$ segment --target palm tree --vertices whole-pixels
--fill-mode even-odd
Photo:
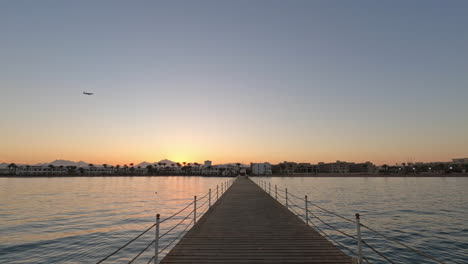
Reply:
[[[109,166],[106,164],[101,165],[105,168],[107,168]]]
[[[89,175],[91,175],[91,171],[94,166],[91,162],[89,165],[88,163],[89,169]]]
[[[154,169],[153,165],[147,165],[146,168],[147,169],[149,174],[153,173],[153,169]]]
[[[52,174],[54,169],[55,169],[55,166],[51,164],[48,165],[48,166],[50,170],[49,169],[49,174]]]
[[[14,163],[12,163],[8,165],[8,167],[9,169],[14,171],[13,175],[14,174],[16,174],[16,170],[18,166]]]

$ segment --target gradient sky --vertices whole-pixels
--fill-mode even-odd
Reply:
[[[169,159],[177,161],[202,161],[209,158],[216,163],[262,161],[278,162],[288,160],[312,162],[341,160],[354,161],[372,161],[378,164],[411,161],[443,161],[468,155],[468,1],[172,1],[15,1],[0,1],[0,162],[32,163],[63,159],[112,164]],[[94,92],[95,96],[83,96],[82,91]]]

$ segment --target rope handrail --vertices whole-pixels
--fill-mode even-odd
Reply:
[[[209,207],[207,207],[204,211],[199,214],[200,217],[204,215],[209,209]]]
[[[157,225],[155,224],[152,225],[136,237],[131,240],[124,245],[119,248],[107,256],[96,263],[97,264],[101,263],[118,252],[122,249],[124,248],[146,233],[154,227]]]
[[[167,235],[168,234],[177,227],[181,224],[193,214],[194,210],[192,210],[189,214],[175,225],[169,229],[163,234],[160,237],[159,235],[159,239],[160,239]]]
[[[200,208],[207,204],[208,202],[208,200],[205,201],[205,202],[198,206],[198,208]]]
[[[293,202],[291,201],[293,200],[288,200],[288,202],[296,207],[301,209],[305,211],[305,208],[300,206]]]
[[[157,238],[160,239],[168,234],[180,225],[191,216],[193,212],[197,209],[202,209],[210,201],[206,198],[212,193],[209,191],[203,196],[189,203],[184,207],[175,213],[168,217],[160,221],[159,224],[161,224],[173,218],[183,212],[197,201],[201,201],[205,198],[207,200],[196,208],[194,208],[191,212],[175,225],[169,229],[162,235]],[[105,261],[136,240],[146,233],[151,229],[157,225],[153,224],[140,234],[107,256],[96,263],[99,264]],[[157,241],[154,240],[149,244],[132,259],[129,263],[131,263],[134,261],[153,244]],[[181,236],[194,221],[194,218],[177,237],[177,238],[165,247],[160,253],[162,252]],[[220,184],[225,186],[224,192],[221,193],[221,195],[225,193],[225,191],[231,187],[233,180],[226,180]],[[206,206],[207,208],[202,212],[198,215],[200,216],[207,212],[210,206]],[[219,193],[219,183],[216,189],[216,197]],[[154,260],[155,256],[153,256],[148,263]]]
[[[155,243],[156,240],[152,240],[152,242],[150,243],[142,250],[130,261],[127,263],[129,264],[133,263],[140,255],[148,249],[151,245]]]
[[[383,237],[388,240],[413,251],[414,252],[420,255],[430,259],[436,262],[441,264],[445,264],[445,263],[437,259],[436,258],[421,251],[413,248],[384,234],[373,229],[363,224],[361,224],[359,225]]]
[[[286,199],[286,197],[281,195],[281,194],[278,193],[278,195],[277,193],[278,197],[280,197],[284,199]]]
[[[356,223],[355,221],[345,217],[333,212],[328,210],[313,203],[309,201],[308,200],[308,204],[309,204],[318,208],[328,213],[336,216],[342,219],[352,223]]]
[[[278,191],[285,193],[287,192],[284,190],[279,189],[281,188],[277,188],[277,192]]]
[[[292,195],[291,196],[302,201],[304,201],[304,198],[299,197],[295,195],[291,192],[288,192],[288,195]]]
[[[443,261],[439,260],[432,256],[417,249],[411,247],[384,234],[373,229],[361,223],[360,222],[360,226],[361,226],[385,238],[385,239],[404,247],[416,253],[440,264],[445,264]],[[318,208],[323,211],[340,218],[344,220],[355,224],[355,221],[326,209],[320,206],[309,201],[306,202],[313,206]],[[320,221],[324,224],[336,231],[346,236],[356,240],[354,236],[348,234],[332,226],[321,219],[314,214],[309,210],[307,210],[312,216]],[[378,254],[390,263],[394,263],[383,255],[370,245],[362,240],[363,244],[370,248],[373,251]],[[306,200],[297,196],[290,192],[288,192],[288,196],[290,196],[300,200]],[[301,209],[306,210],[296,204],[290,199],[288,199],[288,202],[297,207]],[[297,215],[300,216],[293,208],[289,206],[290,210]],[[286,197],[278,193],[277,192],[277,196],[281,198],[286,199]],[[276,190],[283,193],[286,193],[286,191],[279,188]],[[312,221],[311,223],[319,230],[320,230]],[[260,187],[263,185],[257,182]],[[323,231],[320,231],[328,237]]]
[[[294,210],[291,206],[289,206],[289,210],[293,212],[296,216],[302,216]]]
[[[358,239],[357,238],[342,231],[327,223],[321,219],[313,213],[312,212],[308,210],[308,211],[313,217],[317,219],[324,224],[336,231],[354,240]]]
[[[209,208],[209,207],[206,203],[204,206],[201,206],[197,208],[197,209],[197,219],[199,215],[201,217]],[[200,209],[205,209],[205,211],[201,212],[202,211],[198,211],[199,209],[202,210]],[[206,208],[203,208],[204,207]]]
[[[163,223],[168,220],[171,219],[176,216],[180,213],[187,209],[190,206],[195,202],[193,201],[187,205],[182,209],[172,215],[171,216],[160,221],[160,224]]]
[[[178,236],[167,245],[160,251],[157,253],[159,254],[163,252],[165,250],[171,245],[172,245],[173,242],[180,238],[180,237],[187,229],[194,221],[192,218],[192,221],[188,223],[184,230],[181,232],[180,232]]]
[[[381,253],[373,247],[366,242],[367,241],[362,240],[360,241],[374,252],[383,258],[390,263],[395,264],[395,262],[394,262]]]
[[[315,229],[321,233],[326,237],[332,240],[337,244],[339,245],[343,248],[344,248],[348,251],[353,255],[356,255],[354,251],[345,246],[341,243],[337,241],[328,235],[314,223],[312,221],[310,222],[315,228]]]
[[[205,195],[197,199],[197,201],[199,201],[205,199],[209,194],[209,193],[208,191]]]
[[[146,263],[149,264],[154,260],[155,256],[151,256],[153,257]]]

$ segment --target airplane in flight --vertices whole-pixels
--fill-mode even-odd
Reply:
[[[93,95],[94,93],[87,92],[83,92],[83,94],[88,95]]]

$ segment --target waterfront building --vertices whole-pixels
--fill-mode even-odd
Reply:
[[[369,173],[369,174],[377,172],[376,171],[376,166],[370,162],[368,161],[364,163],[349,163],[349,172],[352,173]]]
[[[270,163],[266,162],[262,163],[251,163],[251,167],[250,165],[252,175],[271,175],[272,173],[272,167]]]
[[[30,176],[37,175],[35,176],[46,175],[64,175],[68,174],[68,170],[66,167],[62,166],[45,166],[35,165],[31,166],[27,165],[28,166],[19,166],[16,170],[16,175],[21,176]]]
[[[349,173],[350,171],[350,163],[345,162],[337,160],[335,163],[329,163],[319,162],[318,165],[318,171],[321,173]]]
[[[284,161],[284,162],[278,164],[278,165],[280,169],[280,173],[283,174],[291,174],[295,172],[297,167],[297,163],[293,162]]]

